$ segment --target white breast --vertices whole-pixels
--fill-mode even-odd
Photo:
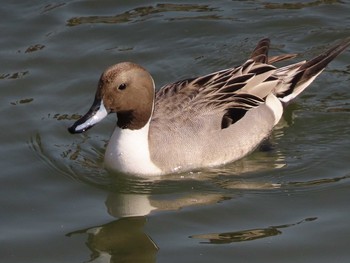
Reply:
[[[150,157],[148,137],[149,123],[141,129],[137,130],[122,129],[117,126],[113,133],[107,147],[104,162],[107,169],[113,171],[119,171],[125,173],[144,175],[159,175],[163,173],[152,161]]]

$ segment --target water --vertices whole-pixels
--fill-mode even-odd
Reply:
[[[255,1],[176,1],[118,1],[2,1],[0,9],[1,55],[0,77],[1,149],[0,255],[3,262],[276,262],[349,262],[350,220],[349,203],[350,177],[349,158],[350,136],[350,51],[345,52],[337,58],[308,90],[285,112],[284,119],[261,149],[240,161],[217,169],[203,170],[151,180],[144,180],[107,174],[102,163],[105,146],[114,126],[114,116],[85,134],[72,136],[65,129],[90,106],[99,76],[104,68],[119,61],[134,61],[144,66],[152,73],[158,86],[179,79],[212,72],[243,62],[259,39],[268,35],[272,40],[272,53],[301,53],[300,59],[312,57],[336,41],[350,35],[350,1],[309,1],[284,3]]]

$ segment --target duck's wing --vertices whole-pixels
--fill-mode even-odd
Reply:
[[[269,59],[268,54],[270,40],[266,39],[262,39],[252,53],[249,59],[241,66],[220,71],[196,78],[187,79],[166,85],[159,90],[156,95],[153,119],[155,123],[159,122],[176,123],[180,120],[191,118],[194,119],[210,113],[215,114],[221,118],[221,129],[226,128],[241,119],[248,110],[255,108],[264,103],[267,96],[272,93],[283,103],[288,103],[304,90],[324,69],[328,64],[332,60],[350,45],[350,39],[349,37],[322,54],[308,61],[303,61],[277,69],[278,68],[268,63],[275,62],[294,57],[294,53],[275,57]]]
[[[167,122],[175,122],[179,119],[186,117],[186,114],[191,114],[191,118],[211,113],[221,115],[221,128],[226,128],[237,121],[244,116],[247,111],[258,106],[263,103],[267,95],[271,93],[278,81],[276,78],[269,79],[276,69],[274,66],[255,61],[252,58],[241,66],[220,71],[196,78],[187,79],[170,84],[163,87],[157,92],[155,102],[155,108],[153,118],[155,122],[165,118]]]
[[[233,68],[226,69],[203,76],[183,80],[163,86],[156,94],[153,118],[154,123],[160,122],[169,123],[175,123],[186,118],[190,118],[194,119],[205,114],[212,114],[220,116],[221,120],[221,128],[225,128],[241,119],[247,111],[264,103],[265,98],[270,94],[278,83],[278,78],[270,78],[277,68],[268,63],[268,53],[270,41],[266,38],[261,40],[253,51],[249,59],[243,65]],[[279,61],[291,57],[291,55],[274,57],[273,61]]]

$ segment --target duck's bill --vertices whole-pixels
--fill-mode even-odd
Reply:
[[[76,133],[80,133],[84,132],[92,127],[103,119],[108,115],[108,112],[105,107],[102,100],[98,100],[96,98],[93,104],[87,113],[73,124],[72,126],[68,128],[68,131],[73,134]]]

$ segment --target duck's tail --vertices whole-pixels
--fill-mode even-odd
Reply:
[[[285,54],[269,57],[268,58],[268,53],[270,46],[270,40],[267,38],[265,38],[260,40],[249,58],[257,62],[268,64],[271,64],[290,59],[294,58],[298,55],[296,54]]]
[[[273,78],[281,80],[280,84],[274,90],[275,95],[285,104],[287,104],[300,94],[304,90],[309,86],[312,82],[325,68],[332,60],[346,49],[350,44],[350,36],[318,56],[308,61],[304,61],[280,68],[277,68],[270,78]],[[256,62],[267,63],[269,64],[294,57],[296,56],[293,54],[278,56],[272,58],[268,58],[269,40],[267,39],[262,39],[254,50],[250,58]]]

